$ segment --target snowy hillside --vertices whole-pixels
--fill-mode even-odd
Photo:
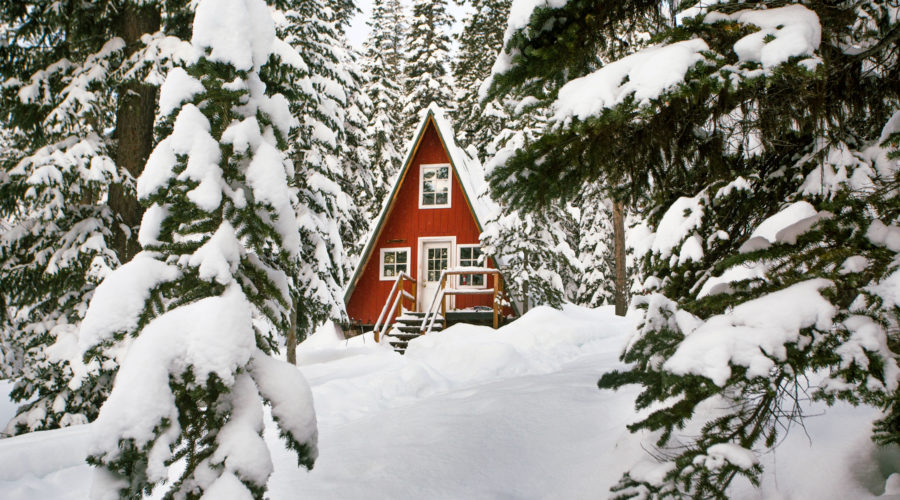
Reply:
[[[273,453],[275,472],[269,482],[270,498],[347,499],[390,499],[605,498],[625,469],[650,458],[638,436],[629,435],[624,426],[635,418],[632,404],[636,391],[599,391],[595,385],[600,374],[619,365],[618,355],[630,333],[633,319],[616,318],[608,307],[595,310],[570,307],[561,312],[546,308],[533,309],[522,319],[495,332],[488,328],[458,325],[446,331],[413,341],[404,357],[363,337],[341,342],[329,329],[322,329],[301,346],[298,358],[313,390],[320,434],[318,462],[310,473],[296,467],[296,458],[283,448],[270,419],[266,436]],[[732,485],[733,498],[822,499],[874,498],[885,492],[886,475],[900,467],[900,452],[877,450],[868,437],[873,410],[864,408],[807,406],[806,432],[793,432],[774,452],[760,457],[767,468],[759,492],[744,484]],[[11,500],[85,498],[89,491],[92,471],[84,462],[88,430],[83,426],[54,431],[38,432],[0,441],[0,497]],[[894,493],[880,498],[900,498],[900,476],[886,482]],[[13,408],[0,406],[9,415]]]

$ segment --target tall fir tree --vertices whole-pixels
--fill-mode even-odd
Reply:
[[[578,194],[573,202],[574,214],[573,221],[578,230],[573,231],[574,237],[573,246],[581,267],[577,280],[577,288],[572,301],[577,304],[589,307],[595,307],[615,303],[615,257],[613,249],[614,242],[612,212],[613,208],[611,200],[605,197],[605,191],[599,183],[593,183]]]
[[[646,278],[635,302],[643,316],[622,357],[631,367],[605,375],[599,382],[605,389],[640,383],[636,406],[649,411],[629,429],[650,431],[660,476],[646,475],[647,467],[630,470],[615,489],[618,498],[727,498],[730,481],[741,475],[756,484],[762,471],[758,456],[802,417],[801,391],[830,402],[840,399],[882,407],[883,417],[875,423],[873,436],[878,443],[898,443],[900,369],[896,333],[900,321],[898,253],[900,165],[897,161],[900,132],[900,92],[894,83],[900,70],[897,8],[882,2],[812,2],[769,5],[765,2],[728,2],[685,10],[680,24],[656,22],[655,45],[597,68],[596,54],[624,23],[660,16],[659,3],[636,0],[625,2],[586,2],[539,8],[514,20],[492,79],[492,92],[524,94],[552,79],[565,83],[556,91],[551,122],[540,138],[509,153],[490,181],[511,203],[549,202],[601,177],[615,180],[614,193],[641,211],[646,223],[635,229],[634,248]],[[651,69],[663,62],[676,72],[664,80]],[[822,382],[811,388],[808,378],[815,372]]]
[[[263,77],[287,96],[292,111],[300,122],[290,141],[290,154],[297,168],[294,183],[299,189],[296,208],[303,241],[303,262],[298,277],[302,285],[298,287],[296,327],[298,341],[328,318],[341,322],[345,317],[341,291],[349,269],[351,251],[367,228],[360,210],[352,197],[371,184],[361,166],[364,161],[359,132],[368,101],[357,93],[364,78],[353,65],[346,65],[352,58],[345,49],[341,29],[342,17],[322,1],[290,1],[277,27],[286,44],[283,69]],[[287,354],[293,359],[293,340]]]
[[[527,204],[512,204],[501,196],[503,188],[494,183],[486,195],[497,201],[502,209],[486,225],[481,238],[485,254],[501,264],[512,298],[521,305],[520,312],[525,312],[532,307],[542,305],[557,307],[576,298],[579,276],[583,267],[578,259],[577,234],[581,229],[575,223],[574,217],[577,210],[573,211],[568,200],[561,199],[537,208]],[[488,104],[499,112],[492,117],[503,119],[493,122],[501,127],[485,147],[491,158],[484,164],[486,173],[490,179],[495,169],[502,166],[506,156],[520,147],[537,139],[547,120],[547,109],[532,95],[517,103],[513,97],[497,97]],[[516,182],[514,175],[508,182]]]
[[[0,71],[7,79],[0,93],[4,113],[0,121],[9,142],[0,161],[0,217],[10,223],[0,239],[0,288],[4,289],[6,314],[0,316],[7,359],[6,376],[16,381],[12,398],[24,403],[5,432],[10,433],[59,427],[93,419],[109,388],[108,381],[95,387],[70,388],[71,366],[49,347],[73,336],[97,283],[112,268],[129,259],[137,246],[134,236],[142,211],[134,196],[134,181],[152,147],[157,78],[177,57],[179,42],[159,34],[161,20],[169,21],[185,8],[184,2],[168,2],[164,13],[158,4],[138,2],[12,2],[0,7],[3,42],[0,46]]]
[[[373,5],[372,16],[368,23],[371,30],[365,45],[365,67],[368,77],[366,93],[371,103],[371,112],[366,131],[366,138],[373,177],[373,195],[366,203],[367,219],[374,220],[380,210],[393,178],[401,167],[404,144],[401,135],[401,106],[404,89],[403,74],[403,39],[400,34],[405,32],[403,11],[399,0],[376,0]]]
[[[121,364],[112,390],[92,428],[89,462],[98,467],[92,494],[102,498],[132,498],[152,493],[155,487],[167,481],[171,464],[181,462],[180,477],[166,485],[170,497],[263,498],[273,465],[263,435],[264,403],[268,405],[288,447],[297,453],[298,463],[310,468],[316,455],[316,427],[310,391],[299,370],[273,357],[279,344],[276,332],[288,330],[292,280],[301,259],[301,243],[294,211],[295,191],[288,186],[294,169],[286,153],[291,130],[298,125],[284,96],[270,92],[259,76],[263,65],[281,62],[270,56],[282,50],[268,6],[261,0],[201,0],[196,7],[192,39],[194,57],[185,68],[171,68],[161,88],[159,108],[164,139],[155,147],[137,184],[137,193],[148,206],[138,236],[144,251],[106,277],[94,294],[78,337],[88,363],[78,370],[82,381],[99,372],[109,358]]]
[[[342,36],[342,42],[345,48],[341,56],[342,66],[347,69],[348,77],[346,90],[347,94],[343,139],[340,149],[340,162],[342,169],[343,190],[353,199],[351,218],[346,222],[348,238],[345,242],[348,257],[342,262],[345,278],[350,276],[364,247],[364,237],[369,228],[368,219],[365,215],[367,203],[375,194],[376,173],[373,169],[367,142],[368,124],[373,111],[373,105],[366,91],[369,77],[363,66],[362,56],[355,48],[348,46],[346,38]]]
[[[501,102],[481,99],[480,89],[483,83],[490,75],[494,60],[502,48],[504,31],[509,14],[511,0],[471,0],[466,3],[472,10],[465,20],[462,31],[457,38],[459,45],[457,56],[453,63],[452,68],[457,90],[455,111],[453,117],[460,135],[459,141],[466,146],[475,146],[482,158],[488,154],[487,148],[503,127],[508,115]]]
[[[538,305],[560,307],[562,303],[572,301],[577,284],[577,276],[581,267],[572,244],[575,240],[571,209],[565,200],[542,207],[539,211],[523,205],[515,206],[508,204],[492,190],[490,196],[499,202],[501,209],[487,223],[481,237],[485,255],[494,258],[502,267],[511,298],[519,304],[521,314]],[[485,169],[489,176],[502,162],[504,152],[534,139],[545,119],[544,109],[535,108],[510,114],[503,129],[488,146],[488,150],[499,150],[499,153],[486,162]]]
[[[368,229],[367,220],[364,215],[365,203],[358,201],[372,198],[374,191],[375,175],[371,168],[371,161],[366,143],[368,122],[372,112],[372,103],[367,94],[368,76],[363,60],[363,54],[349,43],[346,32],[353,17],[361,11],[353,0],[333,0],[335,14],[334,21],[340,49],[338,53],[339,65],[346,73],[343,83],[346,100],[344,115],[343,140],[339,146],[339,155],[342,168],[342,179],[344,191],[356,202],[352,204],[351,217],[345,222],[347,238],[343,241],[347,249],[347,258],[342,261],[344,275],[348,276],[355,268],[358,257],[363,248],[363,238]]]
[[[506,290],[510,297],[519,308],[521,314],[536,306],[545,305],[558,308],[565,302],[571,302],[575,295],[578,275],[581,267],[574,249],[570,247],[571,233],[570,218],[559,216],[559,212],[565,212],[567,207],[562,207],[558,210],[536,211],[535,212],[506,210],[488,222],[481,236],[484,254],[502,264]]]
[[[410,139],[419,120],[419,112],[427,107],[432,102],[452,113],[454,108],[455,87],[449,67],[451,63],[451,42],[449,33],[453,20],[447,10],[446,0],[416,0],[413,4],[405,53],[405,94],[401,113],[403,124],[401,140],[405,142]]]

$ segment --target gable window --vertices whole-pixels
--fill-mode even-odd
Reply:
[[[485,267],[481,249],[478,245],[458,245],[459,267]],[[459,285],[465,287],[475,287],[484,288],[486,282],[484,274],[459,275]]]
[[[386,248],[381,249],[380,260],[380,280],[393,280],[401,273],[408,273],[408,268],[410,248]]]
[[[446,208],[450,207],[450,191],[451,181],[449,164],[439,164],[435,165],[420,165],[420,191],[419,204],[420,208]]]

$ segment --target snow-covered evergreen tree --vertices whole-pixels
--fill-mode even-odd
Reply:
[[[405,94],[401,116],[404,121],[400,139],[404,142],[409,140],[419,119],[418,112],[433,102],[451,113],[454,108],[454,84],[449,67],[451,63],[449,30],[454,21],[447,11],[447,4],[445,0],[416,0],[413,4],[404,62],[405,76]]]
[[[488,222],[481,236],[484,255],[502,263],[501,268],[504,274],[506,291],[514,302],[521,305],[523,313],[534,306],[545,305],[560,307],[562,303],[572,301],[576,289],[576,275],[581,271],[576,254],[569,244],[571,227],[567,227],[568,218],[550,218],[558,212],[523,212],[512,210],[506,210]]]
[[[482,156],[495,153],[486,151],[488,146],[503,128],[508,116],[507,111],[501,103],[493,100],[482,100],[480,90],[483,83],[490,75],[493,63],[502,46],[505,22],[509,16],[511,0],[468,0],[467,4],[473,9],[464,22],[463,30],[458,36],[459,48],[457,56],[453,63],[452,68],[457,90],[454,120],[457,124],[460,142],[466,146],[474,145]]]
[[[373,221],[379,212],[392,180],[401,166],[404,144],[401,136],[401,104],[404,91],[402,50],[403,40],[400,34],[404,32],[403,15],[399,0],[376,0],[373,5],[372,17],[368,23],[371,31],[365,46],[365,68],[368,78],[366,93],[371,103],[371,112],[366,131],[366,139],[369,152],[370,166],[373,176],[373,196],[366,204],[367,218]]]
[[[6,80],[0,91],[3,112],[1,122],[7,142],[0,160],[0,218],[9,222],[0,239],[0,282],[8,314],[2,315],[6,376],[16,381],[12,398],[25,403],[7,429],[8,433],[58,427],[93,419],[109,385],[74,390],[67,385],[72,370],[49,347],[71,335],[82,318],[94,287],[107,271],[134,254],[136,229],[142,212],[133,194],[133,182],[150,150],[158,73],[176,58],[180,43],[155,32],[160,26],[160,5],[126,2],[116,7],[103,2],[6,2],[0,9],[0,72]],[[185,7],[178,2],[169,2],[167,15]]]
[[[612,202],[606,198],[602,187],[595,183],[580,192],[573,202],[574,210],[573,221],[577,229],[573,231],[575,248],[581,268],[577,278],[577,290],[572,300],[574,303],[588,307],[597,307],[601,305],[614,303],[615,285],[615,261],[613,249]]]
[[[555,307],[575,299],[582,267],[577,254],[578,234],[581,230],[575,222],[576,211],[566,199],[536,209],[535,205],[510,203],[502,197],[503,187],[490,186],[491,198],[498,201],[502,208],[494,217],[487,222],[481,237],[485,255],[495,258],[501,264],[512,298],[522,304],[523,311],[538,305],[549,305]],[[498,166],[502,166],[506,157],[524,144],[534,141],[546,122],[546,109],[540,106],[539,101],[532,97],[523,100],[521,105],[514,107],[515,99],[507,97],[495,99],[491,104],[498,112],[493,118],[504,117],[492,123],[503,126],[484,148],[493,155],[485,164],[486,174],[490,177]],[[512,175],[508,182],[516,182],[517,175]]]
[[[563,78],[552,108],[551,126],[540,138],[509,153],[493,172],[492,185],[505,201],[525,203],[568,195],[599,177],[616,180],[615,193],[643,212],[645,223],[631,232],[632,246],[647,277],[635,302],[644,315],[622,358],[631,368],[605,375],[599,383],[604,389],[639,383],[638,409],[653,408],[629,429],[651,431],[657,464],[635,466],[615,489],[620,498],[728,498],[727,487],[736,476],[758,481],[761,468],[758,456],[800,417],[797,394],[871,404],[885,409],[873,435],[878,442],[898,442],[900,372],[896,333],[900,320],[898,255],[900,166],[896,150],[900,129],[900,92],[894,82],[900,63],[896,47],[898,7],[879,2],[834,3],[813,1],[772,7],[765,2],[718,3],[681,12],[682,24],[657,23],[654,45],[596,67],[596,53],[623,23],[658,15],[656,2],[573,2],[524,12],[511,21],[492,81],[492,92],[523,94],[549,80]],[[655,70],[662,63],[669,69],[665,75]]]
[[[371,185],[367,171],[359,170],[365,159],[359,134],[368,101],[358,93],[365,78],[356,70],[354,57],[346,52],[340,27],[341,17],[325,3],[313,1],[290,1],[278,25],[279,33],[287,44],[281,57],[284,71],[267,73],[266,80],[287,95],[292,112],[301,122],[289,142],[290,154],[296,166],[296,176],[293,182],[299,189],[296,207],[303,244],[301,261],[307,263],[298,270],[297,325],[300,339],[326,319],[342,320],[345,316],[341,292],[351,261],[349,254],[367,228],[367,222],[352,196]]]
[[[192,42],[196,57],[186,68],[171,68],[161,88],[159,107],[165,138],[155,147],[137,183],[137,193],[147,205],[138,237],[144,251],[108,275],[96,290],[79,333],[78,346],[88,363],[76,367],[75,383],[88,381],[114,363],[120,365],[112,390],[93,425],[89,462],[98,467],[92,494],[99,498],[131,498],[150,493],[168,478],[170,465],[179,463],[180,476],[166,487],[172,497],[262,498],[273,466],[263,434],[263,404],[268,404],[288,446],[297,453],[299,463],[310,468],[316,454],[316,425],[309,388],[297,369],[272,357],[279,343],[274,333],[288,331],[292,276],[301,262],[301,242],[294,210],[295,191],[288,186],[294,167],[285,153],[291,130],[298,125],[284,96],[270,92],[260,77],[260,71],[281,48],[268,6],[261,0],[201,0],[195,9]]]
[[[341,64],[347,71],[349,78],[347,82],[347,103],[345,115],[343,140],[340,149],[340,159],[342,168],[343,190],[353,199],[351,219],[347,223],[347,233],[350,239],[345,240],[348,256],[342,263],[344,267],[344,275],[348,277],[355,267],[364,245],[364,235],[368,232],[370,219],[365,214],[369,204],[375,194],[376,175],[369,155],[368,138],[368,123],[373,112],[372,103],[366,91],[368,79],[368,74],[362,66],[362,57],[356,49],[348,46],[346,41],[343,37],[345,48],[341,58]]]

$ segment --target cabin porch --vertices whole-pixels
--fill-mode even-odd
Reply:
[[[503,289],[503,277],[497,269],[489,268],[464,267],[443,270],[438,289],[428,307],[421,311],[417,306],[418,285],[415,278],[405,273],[400,273],[397,277],[376,323],[372,325],[356,324],[351,326],[351,336],[374,330],[375,342],[381,342],[386,336],[397,351],[403,353],[409,341],[416,337],[441,330],[457,323],[464,323],[491,326],[495,329],[509,322],[512,315],[509,301]],[[486,298],[485,305],[479,305],[458,309],[453,308],[453,297],[462,296],[481,296]],[[462,276],[483,275],[492,287],[475,289],[456,285],[464,281]]]

